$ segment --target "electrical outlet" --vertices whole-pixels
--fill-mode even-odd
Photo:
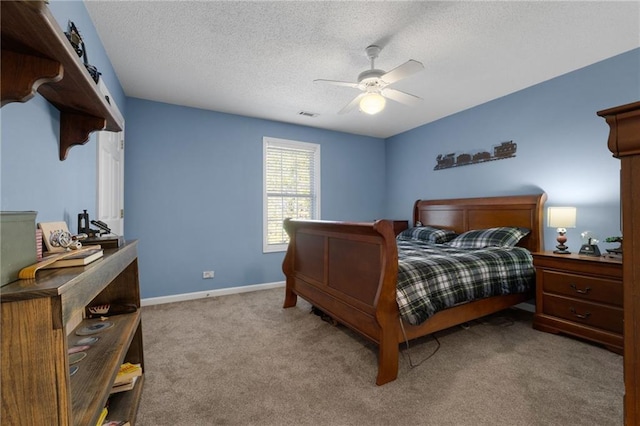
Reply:
[[[210,279],[214,278],[214,271],[203,271],[202,276],[203,279]]]

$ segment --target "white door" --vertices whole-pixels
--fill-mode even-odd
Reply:
[[[112,233],[118,235],[123,235],[124,227],[124,132],[114,132],[102,131],[97,134],[98,160],[97,174],[98,178],[96,219],[106,223],[111,229]],[[96,229],[95,225],[90,228]]]

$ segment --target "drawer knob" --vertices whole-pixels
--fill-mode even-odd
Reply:
[[[585,314],[580,314],[576,312],[575,308],[571,307],[570,310],[573,315],[578,318],[583,319],[587,319],[589,318],[591,314],[590,312],[586,312]]]
[[[588,294],[591,290],[591,288],[589,287],[584,288],[586,289],[578,289],[576,285],[572,283],[570,286],[574,291],[580,294]]]

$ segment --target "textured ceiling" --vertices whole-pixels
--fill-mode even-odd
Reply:
[[[388,137],[599,61],[640,46],[640,2],[555,2],[449,2],[232,1],[87,1],[86,5],[127,96],[236,114],[378,137]],[[375,43],[383,48],[375,67],[388,71],[410,59],[422,62],[426,69],[391,86],[419,96],[425,100],[416,108],[389,101],[383,113],[371,117],[357,110],[343,115],[336,114],[360,92],[356,89],[312,83],[314,79],[356,81],[359,73],[370,67],[364,47]],[[300,110],[318,114],[312,118],[299,115]]]

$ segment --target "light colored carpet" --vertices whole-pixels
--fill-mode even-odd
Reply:
[[[141,308],[145,354],[145,386],[138,416],[138,425],[472,425],[622,425],[624,391],[622,357],[597,346],[566,337],[536,331],[531,328],[531,313],[513,309],[469,324],[469,328],[456,327],[436,334],[442,346],[434,355],[415,368],[409,366],[407,352],[415,364],[429,356],[437,346],[431,336],[413,341],[409,350],[403,348],[398,379],[381,387],[376,386],[377,350],[375,346],[342,326],[334,327],[310,312],[310,305],[299,298],[296,308],[282,309],[284,288]]]

